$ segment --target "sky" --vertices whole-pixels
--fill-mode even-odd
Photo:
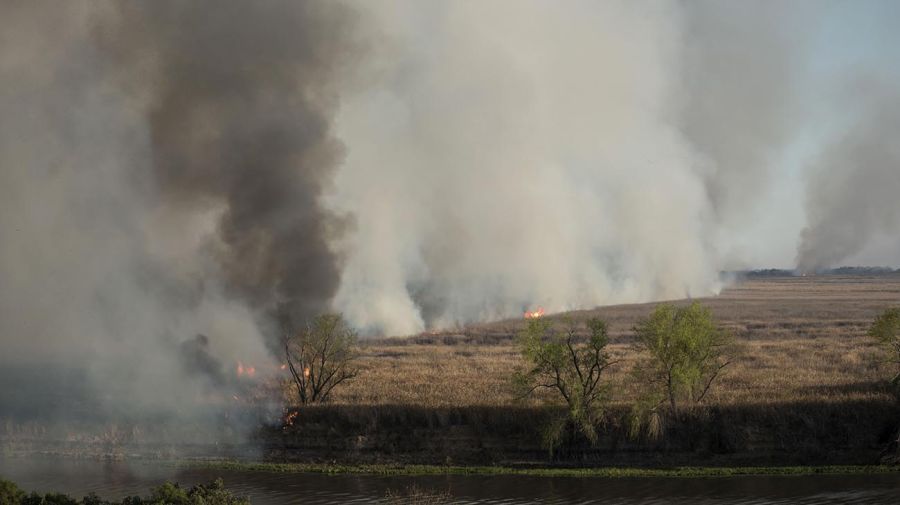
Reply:
[[[806,225],[805,195],[807,182],[817,171],[817,155],[834,136],[851,127],[853,115],[846,110],[835,106],[835,100],[847,100],[839,94],[855,76],[876,71],[895,83],[900,83],[900,56],[896,49],[900,44],[900,5],[892,1],[840,2],[807,2],[805,7],[815,12],[815,19],[810,31],[811,36],[804,41],[802,64],[805,70],[801,73],[804,107],[809,119],[798,127],[791,141],[773,162],[779,180],[759,195],[760,205],[748,227],[729,231],[723,248],[732,252],[733,262],[725,264],[724,269],[763,268],[795,269],[801,232]],[[849,265],[890,266],[896,268],[900,265],[900,243],[889,233],[882,233],[861,251],[845,259],[843,263]],[[785,6],[802,4],[802,2],[782,2]]]

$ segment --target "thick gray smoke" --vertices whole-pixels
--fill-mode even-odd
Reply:
[[[824,105],[815,118],[821,126],[819,147],[808,162],[805,198],[807,220],[797,251],[797,266],[801,272],[813,272],[847,263],[891,266],[896,267],[900,262],[900,154],[895,140],[900,130],[900,70],[895,49],[900,43],[896,22],[900,14],[900,3],[874,0],[858,4],[837,4],[831,6],[840,16],[840,22],[833,22],[827,30],[832,53],[815,77],[832,84],[820,93],[819,103]]]
[[[187,412],[232,373],[237,359],[252,363],[262,371],[273,362],[263,341],[277,339],[284,324],[295,325],[311,314],[327,309],[339,282],[339,265],[328,244],[343,223],[320,208],[319,201],[342,157],[342,146],[330,132],[337,101],[335,78],[357,49],[350,41],[353,19],[341,5],[325,2],[268,2],[258,5],[218,1],[204,2],[4,2],[0,24],[0,199],[0,337],[3,343],[2,361],[15,363],[23,370],[79,370],[99,407],[138,412]],[[39,372],[4,378],[2,399],[30,397],[52,409],[55,395],[35,396],[35,377],[54,375]],[[38,390],[45,393],[61,386],[56,382]]]
[[[880,80],[858,79],[848,92],[847,102],[858,106],[851,112],[853,118],[847,131],[839,133],[814,163],[814,170],[811,174],[807,199],[808,227],[803,231],[797,259],[798,269],[803,272],[811,273],[837,265],[863,251],[880,237],[889,238],[888,244],[897,247],[897,238],[900,234],[900,147],[896,140],[900,134],[900,94],[896,82]]]
[[[732,2],[699,0],[684,3],[684,63],[682,70],[685,103],[682,115],[682,131],[698,154],[698,167],[704,179],[711,204],[723,233],[744,226],[752,219],[766,192],[770,190],[778,158],[793,138],[802,121],[802,104],[797,95],[803,92],[796,81],[804,69],[804,59],[809,30],[809,17],[799,2]]]
[[[604,304],[706,295],[719,291],[719,269],[757,267],[760,249],[778,249],[780,266],[791,266],[803,217],[796,202],[803,198],[799,165],[812,140],[821,137],[819,122],[826,118],[835,126],[844,111],[829,116],[821,111],[839,81],[821,68],[850,47],[891,58],[891,44],[867,38],[859,28],[893,20],[890,3],[693,1],[689,2],[514,2],[433,2],[398,1],[358,6],[385,34],[365,89],[346,96],[337,126],[349,149],[331,205],[357,217],[357,227],[341,246],[348,259],[335,303],[356,325],[389,333],[406,333],[517,314],[540,305],[551,311]],[[836,210],[839,200],[811,185],[810,219],[838,211],[865,246],[872,228],[886,230],[892,210],[875,216]],[[857,170],[862,186],[882,184],[871,170]],[[860,13],[849,33],[833,33],[849,19],[848,13]],[[817,228],[831,234],[832,217]],[[823,254],[834,245],[813,246]],[[891,144],[879,136],[881,151]],[[880,179],[897,175],[891,167]],[[889,65],[885,60],[861,66]],[[830,262],[848,258],[840,252]]]
[[[252,9],[242,2],[148,2],[118,5],[117,15],[105,18],[101,31],[102,48],[116,55],[111,66],[146,109],[155,186],[163,204],[183,213],[218,207],[217,239],[209,251],[217,258],[225,287],[259,313],[278,318],[288,327],[300,325],[310,316],[326,310],[339,282],[338,265],[328,243],[339,230],[340,222],[320,208],[319,199],[342,157],[342,147],[331,134],[331,121],[337,102],[335,78],[340,66],[354,55],[344,33],[350,28],[347,13],[339,6],[311,2],[273,1]]]
[[[538,305],[552,311],[603,304],[715,294],[726,242],[753,218],[754,207],[773,186],[775,162],[790,141],[799,106],[795,81],[809,31],[809,9],[735,2],[521,2],[468,3],[389,2],[367,13],[386,32],[385,58],[377,62],[378,81],[345,103],[339,120],[340,134],[350,148],[333,205],[358,217],[358,228],[345,246],[348,262],[336,303],[356,324],[394,334],[491,318],[515,316]]]

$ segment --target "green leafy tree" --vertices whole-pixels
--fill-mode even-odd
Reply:
[[[357,340],[356,332],[347,325],[342,316],[338,314],[325,314],[315,318],[304,331],[292,334],[284,339],[285,358],[297,392],[298,399],[301,404],[318,403],[327,401],[333,389],[342,383],[357,376],[359,371],[353,365],[357,356],[355,351]]]
[[[701,403],[724,368],[731,362],[724,358],[732,337],[717,325],[709,309],[695,302],[685,307],[678,307],[668,304],[659,305],[649,317],[639,322],[634,329],[639,347],[649,358],[635,369],[635,376],[647,385],[648,390],[635,406],[632,418],[632,434],[639,433],[641,426],[646,426],[650,435],[658,435],[661,429],[660,408],[667,404],[671,416],[677,416],[679,404],[685,403],[692,405]]]
[[[868,335],[877,340],[883,350],[885,357],[885,361],[894,365],[898,370],[890,382],[895,386],[900,386],[900,308],[890,308],[881,313],[875,320],[869,330]]]
[[[523,399],[542,389],[554,391],[565,401],[568,408],[568,417],[554,421],[546,432],[545,441],[552,453],[566,427],[570,422],[593,443],[597,438],[597,425],[601,419],[604,404],[608,397],[606,384],[602,382],[603,372],[614,363],[607,352],[608,336],[606,323],[599,319],[591,319],[586,322],[589,335],[586,341],[577,335],[577,327],[572,323],[565,332],[557,332],[549,320],[538,318],[529,320],[527,326],[519,335],[518,343],[528,368],[516,371],[514,382]]]

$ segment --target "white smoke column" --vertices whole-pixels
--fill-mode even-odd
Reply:
[[[849,87],[847,101],[853,106],[849,128],[832,140],[813,165],[807,195],[808,226],[803,232],[797,255],[798,271],[810,273],[836,266],[878,243],[880,238],[887,238],[886,245],[896,248],[900,234],[900,147],[896,140],[900,132],[900,98],[897,86],[900,79],[890,79],[883,75],[856,79]],[[875,257],[882,258],[893,257],[894,261],[900,261],[896,253],[882,252]]]
[[[900,127],[900,71],[896,54],[900,41],[896,20],[900,15],[900,5],[896,2],[874,0],[863,2],[829,4],[833,21],[822,35],[834,53],[817,77],[831,84],[821,93],[820,102],[826,105],[819,115],[823,140],[817,154],[809,161],[805,199],[807,222],[797,249],[797,269],[802,272],[813,272],[846,264],[900,267],[900,150],[897,143]]]
[[[753,238],[748,237],[748,228],[771,210],[770,191],[783,183],[783,157],[808,120],[804,94],[808,92],[799,81],[808,73],[809,43],[813,29],[823,16],[817,13],[822,5],[801,0],[786,2],[751,2],[719,0],[694,0],[680,4],[684,14],[683,66],[680,74],[685,102],[679,121],[684,134],[699,154],[698,169],[705,181],[719,236],[717,241],[730,262],[755,267],[752,259]],[[776,249],[778,244],[767,244],[766,250]]]
[[[715,260],[706,241],[709,206],[702,179],[693,168],[693,152],[672,125],[681,36],[678,10],[662,4],[576,2],[563,5],[549,2],[454,2],[448,3],[396,2],[369,11],[388,39],[374,67],[375,83],[359,94],[345,98],[337,126],[349,151],[331,204],[356,215],[357,228],[344,245],[347,261],[335,305],[357,325],[392,335],[486,319],[519,315],[523,309],[538,305],[553,311],[617,302],[706,295],[717,291]]]

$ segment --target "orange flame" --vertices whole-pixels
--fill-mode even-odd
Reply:
[[[238,361],[237,366],[236,372],[239,377],[245,376],[250,377],[254,377],[256,372],[255,367],[248,365],[245,366],[242,362]]]
[[[286,414],[284,418],[284,428],[286,428],[292,426],[299,415],[299,411],[294,411]]]
[[[525,311],[524,314],[524,318],[527,319],[533,319],[542,317],[545,314],[544,309],[540,307],[533,311]]]
[[[304,377],[307,378],[310,376],[310,369],[309,367],[305,367],[303,373]]]

